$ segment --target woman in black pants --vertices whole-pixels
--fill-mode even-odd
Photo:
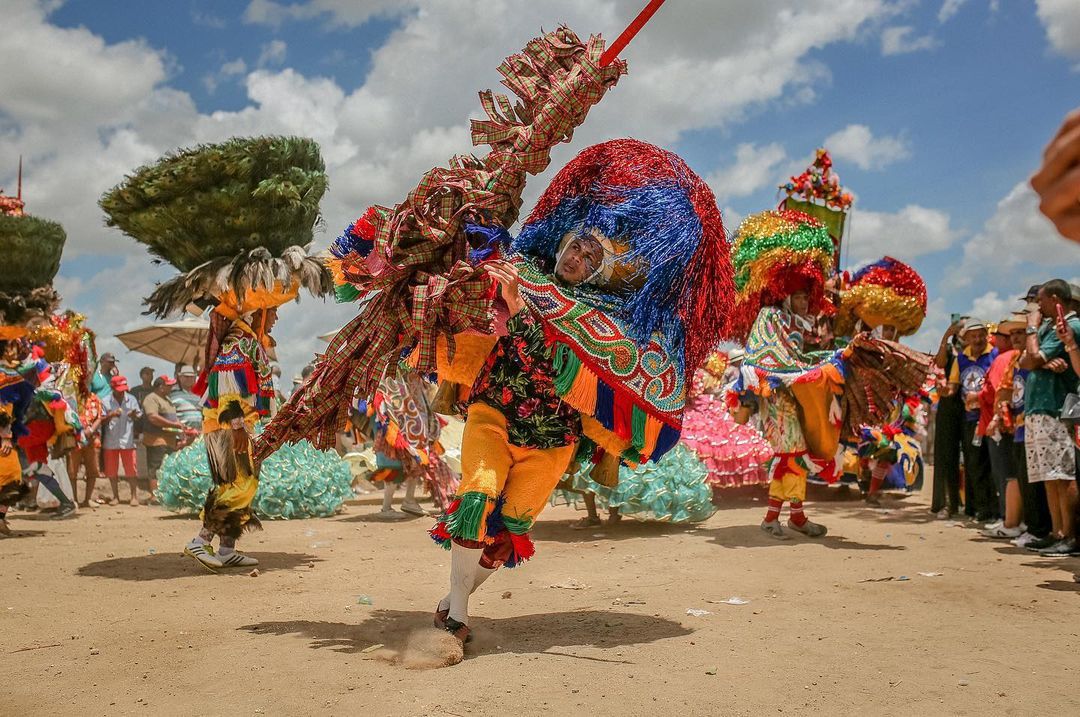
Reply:
[[[935,416],[933,492],[931,510],[941,518],[950,518],[959,512],[960,496],[960,463],[963,432],[964,407],[959,394],[949,385],[947,380],[938,380],[939,399]],[[962,317],[950,326],[942,337],[935,360],[936,366],[944,371],[944,377],[948,376],[956,357],[957,349],[954,340],[962,325]]]

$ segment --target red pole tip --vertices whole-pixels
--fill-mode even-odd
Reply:
[[[604,67],[610,64],[629,43],[666,0],[651,0],[627,27],[605,51],[601,56],[600,66]]]

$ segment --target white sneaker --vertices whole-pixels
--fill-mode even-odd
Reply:
[[[1031,542],[1037,537],[1025,530],[1021,535],[1010,541],[1011,544],[1022,548],[1027,546]]]
[[[210,551],[209,546],[203,543],[193,541],[185,546],[184,554],[195,559],[205,567],[211,570],[215,570],[222,567],[222,561]]]
[[[1002,539],[1008,538],[1010,539],[1017,538],[1023,534],[1024,530],[1018,526],[1014,528],[1007,528],[1002,525],[991,529],[983,530],[981,534],[989,538]]]
[[[996,520],[983,526],[983,531],[991,531],[1003,527],[1003,520]]]
[[[238,552],[233,552],[227,556],[223,555],[217,556],[220,562],[220,566],[228,568],[237,567],[253,567],[258,565],[259,561],[256,559]]]

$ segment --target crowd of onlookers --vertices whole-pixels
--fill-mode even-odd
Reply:
[[[941,340],[935,360],[940,373],[933,441],[934,489],[931,509],[942,519],[958,517],[962,508],[965,517],[985,523],[984,536],[1007,540],[1049,556],[1076,555],[1078,440],[1080,401],[1077,392],[1080,370],[1080,317],[1080,287],[1057,279],[1030,288],[1023,298],[1023,308],[993,325],[973,317],[955,316]]]
[[[91,396],[85,401],[80,418],[87,440],[85,445],[74,450],[68,455],[68,473],[77,500],[79,477],[87,483],[80,505],[86,507],[93,499],[97,479],[103,475],[109,480],[112,496],[98,496],[97,501],[113,505],[121,503],[120,478],[124,478],[128,487],[127,499],[130,505],[139,505],[139,479],[147,480],[152,504],[158,471],[167,455],[190,444],[201,433],[202,417],[200,398],[192,392],[198,374],[191,365],[177,364],[172,375],[155,375],[153,368],[143,367],[139,373],[140,384],[132,386],[120,371],[114,354],[103,353],[91,381]]]

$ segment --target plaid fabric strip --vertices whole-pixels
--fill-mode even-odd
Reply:
[[[492,280],[467,263],[469,247],[464,234],[464,223],[482,217],[508,228],[518,217],[526,175],[538,173],[548,166],[552,145],[568,140],[591,108],[627,69],[622,60],[599,68],[604,41],[593,36],[586,45],[566,26],[530,41],[523,51],[508,58],[499,68],[504,84],[521,99],[515,107],[505,96],[484,92],[479,97],[487,119],[473,122],[472,142],[491,146],[484,160],[462,154],[451,159],[448,167],[429,170],[404,201],[392,210],[380,206],[372,222],[376,230],[374,247],[366,257],[346,256],[341,261],[342,275],[363,292],[378,292],[328,346],[310,379],[298,389],[257,440],[256,453],[261,459],[285,442],[309,438],[319,449],[333,446],[336,431],[345,424],[353,397],[370,397],[384,371],[407,347],[416,352],[415,364],[422,373],[435,370],[435,338],[468,330],[492,331]]]

